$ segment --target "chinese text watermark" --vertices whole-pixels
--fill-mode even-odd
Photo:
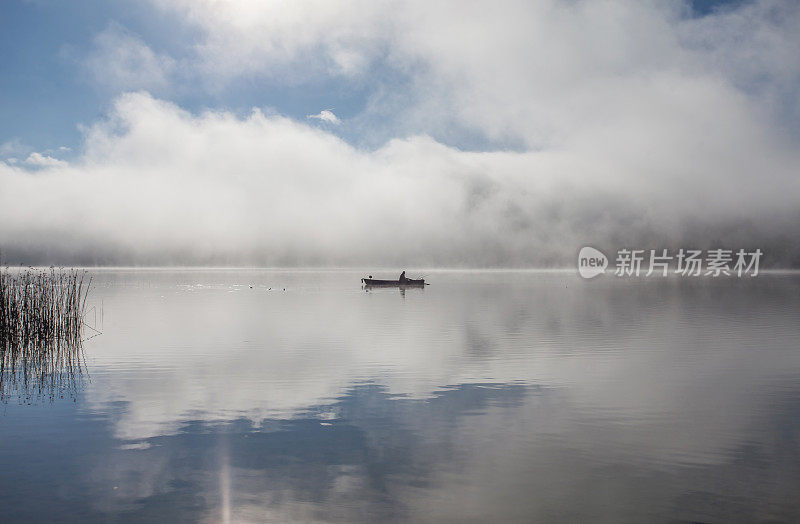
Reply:
[[[676,275],[690,277],[706,276],[717,277],[721,275],[729,276],[734,275],[738,277],[747,276],[754,277],[759,274],[759,265],[763,253],[760,249],[750,250],[714,249],[706,250],[680,249],[676,251],[665,249],[630,249],[624,248],[617,251],[615,260],[614,275],[619,277],[626,276],[667,276],[671,273]],[[588,246],[581,249],[578,256],[578,269],[581,276],[588,279],[604,273],[609,264],[608,258],[601,251]]]

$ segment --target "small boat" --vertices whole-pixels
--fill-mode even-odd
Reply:
[[[402,287],[426,286],[424,279],[406,279],[402,281],[398,280],[383,280],[368,278],[362,278],[361,281],[367,286],[380,286],[389,287],[391,286]]]

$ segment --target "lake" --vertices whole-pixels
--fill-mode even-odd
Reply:
[[[14,522],[49,521],[279,522],[294,521],[504,521],[707,522],[800,521],[800,274],[764,273],[754,278],[618,278],[608,274],[585,282],[573,271],[426,271],[426,288],[364,290],[359,282],[367,270],[94,269],[86,322],[103,333],[84,342],[85,367],[56,392],[5,390],[0,417],[0,520]],[[395,278],[397,272],[368,271],[378,278]]]

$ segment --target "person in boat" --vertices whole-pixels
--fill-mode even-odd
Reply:
[[[405,271],[403,271],[400,276],[399,278],[399,282],[401,283],[405,283],[408,280],[405,275]]]

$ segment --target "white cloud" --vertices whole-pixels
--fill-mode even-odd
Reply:
[[[0,156],[19,155],[25,153],[29,148],[23,144],[19,139],[13,139],[0,144]]]
[[[334,124],[340,124],[341,122],[339,118],[330,110],[322,110],[320,113],[312,115],[307,115],[307,118],[312,119],[317,119],[324,122]]]
[[[37,152],[33,152],[28,156],[24,162],[29,165],[37,167],[62,167],[68,165],[67,162],[60,160],[45,154],[45,155]]]
[[[379,120],[390,114],[397,130],[448,135],[456,124],[495,140],[522,144],[530,148],[557,147],[586,128],[606,127],[613,118],[636,118],[640,107],[686,106],[684,100],[672,100],[668,85],[715,83],[724,98],[743,90],[755,110],[768,109],[769,104],[790,105],[800,129],[797,88],[800,78],[800,34],[794,29],[800,21],[800,7],[793,1],[761,0],[698,19],[690,18],[690,7],[682,3],[611,1],[605,2],[513,1],[491,6],[483,3],[405,1],[401,2],[339,1],[288,3],[153,0],[159,6],[182,13],[202,34],[196,50],[206,76],[223,83],[242,75],[265,75],[288,83],[346,73],[352,77],[366,76],[381,85],[366,117]],[[382,79],[374,64],[393,71],[392,79]],[[759,83],[769,96],[768,101],[753,91]],[[395,83],[397,74],[407,81]],[[390,100],[399,107],[386,108]],[[649,114],[640,119],[651,122]]]
[[[186,20],[203,31],[203,39],[196,45],[199,55],[198,70],[205,72],[207,79],[223,82],[241,75],[258,75],[276,78],[285,83],[302,81],[323,71],[327,75],[350,77],[360,74],[368,63],[382,52],[376,45],[385,29],[390,27],[390,20],[385,18],[387,3],[362,0],[342,2],[315,0],[304,2],[261,2],[257,1],[219,2],[212,0],[152,0],[163,9],[177,11]]]
[[[226,112],[191,113],[141,92],[119,97],[109,118],[88,130],[82,154],[67,166],[41,169],[34,178],[17,168],[0,166],[0,223],[0,242],[7,257],[43,258],[36,246],[46,246],[48,260],[96,262],[276,264],[495,265],[529,266],[570,264],[575,250],[586,242],[601,248],[611,242],[668,244],[682,239],[696,245],[712,240],[745,245],[780,238],[789,253],[800,196],[794,167],[800,163],[797,151],[771,142],[769,133],[743,111],[737,97],[723,97],[710,85],[669,85],[680,96],[701,101],[696,114],[677,112],[674,107],[644,108],[663,123],[648,134],[635,134],[642,120],[621,121],[599,141],[574,140],[568,149],[536,152],[463,152],[422,136],[392,141],[372,152],[356,149],[334,135],[304,123],[255,111],[243,119]],[[736,229],[744,220],[749,229]],[[40,243],[29,243],[33,233]]]
[[[96,84],[117,90],[154,89],[164,89],[170,85],[170,79],[177,69],[177,62],[168,55],[156,53],[138,37],[117,24],[112,24],[94,38],[94,48],[84,61],[84,65]]]

